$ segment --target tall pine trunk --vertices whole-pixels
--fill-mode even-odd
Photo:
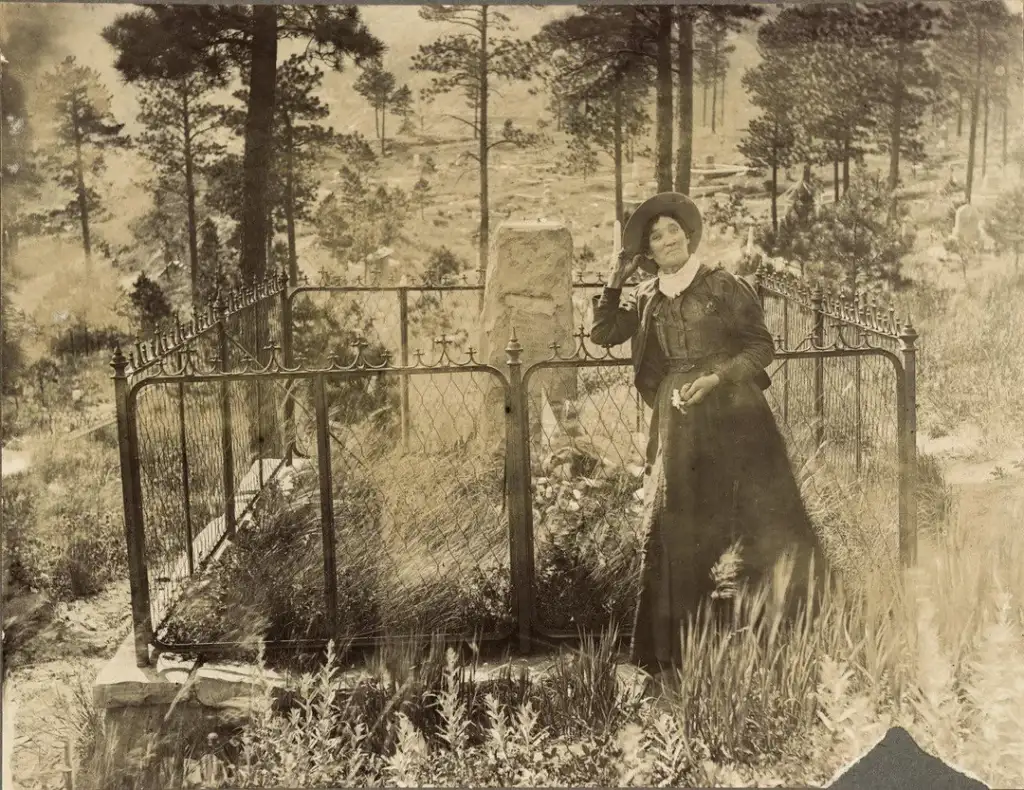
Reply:
[[[988,84],[984,89],[984,113],[982,143],[982,154],[981,173],[983,179],[986,176],[987,170],[987,152],[989,132],[990,98]]]
[[[843,163],[843,194],[846,195],[849,190],[850,180],[851,141],[849,131],[844,138],[843,143],[843,153],[842,157]]]
[[[671,6],[663,5],[658,7],[657,50],[657,104],[656,111],[657,121],[656,140],[657,144],[656,177],[659,192],[672,191],[672,141],[673,115],[672,111],[673,95],[671,38],[673,10]]]
[[[711,110],[711,129],[712,133],[716,133],[717,129],[718,101],[718,80],[716,75],[713,79]]]
[[[250,45],[250,84],[245,131],[243,171],[241,270],[244,278],[250,282],[262,279],[266,272],[267,207],[274,110],[278,43],[277,38],[277,7],[272,4],[253,5],[252,15],[253,33]]]
[[[840,199],[840,160],[838,151],[833,159],[833,184],[834,202],[838,203]]]
[[[290,119],[285,117],[286,131],[285,151],[286,161],[286,174],[285,185],[286,189],[285,204],[288,252],[288,262],[289,282],[293,287],[298,285],[298,275],[296,241],[294,170],[294,146]]]
[[[720,124],[723,130],[725,127],[725,101],[726,79],[726,75],[723,70],[721,82],[721,93],[719,98],[719,102],[721,110]]]
[[[702,127],[707,125],[708,88],[707,80],[702,81]]]
[[[958,138],[962,138],[963,116],[963,104],[964,104],[962,91],[957,91],[957,131],[956,133]]]
[[[693,146],[693,18],[686,6],[678,6],[677,11],[678,29],[677,52],[677,68],[679,76],[678,129],[678,144],[676,164],[675,191],[684,194],[689,194]]]
[[[183,157],[184,161],[187,217],[190,266],[190,283],[193,309],[199,309],[201,302],[199,282],[199,264],[195,177],[194,168],[193,140],[187,81],[183,78],[182,86]]]
[[[76,159],[75,163],[76,195],[82,235],[83,246],[87,267],[91,262],[91,246],[88,197],[84,174],[84,166],[82,146],[83,142],[81,129],[79,123],[79,109],[77,99],[73,97],[71,109],[72,115],[72,128]]]
[[[773,157],[773,162],[771,172],[771,217],[773,233],[777,235],[778,229],[778,161],[777,150]]]
[[[1008,91],[1004,83],[1002,106],[1002,165],[1005,169],[1008,163],[1008,116],[1009,102]]]
[[[966,202],[970,203],[972,199],[976,155],[977,129],[979,121],[981,94],[981,88],[982,70],[984,58],[984,41],[982,32],[977,29],[976,59],[974,73],[974,83],[971,101],[967,171],[966,175],[965,198]]]
[[[613,99],[614,103],[613,151],[615,184],[615,204],[616,218],[620,223],[624,223],[623,176],[623,97],[621,84],[617,84],[614,89]]]
[[[488,19],[488,6],[482,5],[480,13],[480,63],[479,82],[477,94],[478,102],[478,111],[480,183],[480,218],[478,251],[479,259],[480,309],[482,312],[484,301],[484,287],[486,283],[486,272],[488,264],[489,232],[488,133]]]
[[[888,189],[894,192],[899,184],[901,135],[903,122],[904,76],[905,44],[901,36],[896,49],[896,70],[891,99],[890,146],[890,156],[888,182]]]

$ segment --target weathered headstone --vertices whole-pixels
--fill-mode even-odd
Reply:
[[[559,222],[505,222],[497,228],[493,250],[488,263],[480,332],[480,360],[502,370],[506,369],[506,348],[513,329],[522,348],[521,359],[524,374],[530,365],[550,358],[552,342],[558,343],[562,353],[570,353],[575,343],[573,336],[572,281],[573,244],[569,230]],[[530,377],[531,435],[538,439],[541,433],[540,394],[544,393],[553,413],[561,420],[568,402],[576,398],[576,374],[572,369],[548,369]],[[484,417],[481,434],[487,448],[493,450],[495,441],[501,441],[505,417],[504,393],[500,387],[490,387],[484,394]]]
[[[710,167],[713,167],[715,164],[715,159],[713,155],[707,155],[705,158],[705,164]]]
[[[414,170],[419,170],[421,166],[420,153],[415,153],[413,159],[413,166]]]

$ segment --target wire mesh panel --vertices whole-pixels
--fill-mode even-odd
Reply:
[[[479,325],[481,289],[475,286],[418,286],[377,288],[367,286],[301,287],[292,296],[292,328],[297,360],[310,365],[326,364],[332,355],[341,364],[353,355],[348,346],[358,337],[365,338],[369,349],[378,353],[389,352],[394,364],[407,364],[413,361],[418,350],[429,355],[437,337],[446,337],[456,349],[466,350],[475,344]],[[573,329],[590,325],[592,318],[592,298],[601,293],[604,284],[578,281],[572,284]],[[599,353],[603,350],[593,345],[592,353]]]
[[[338,582],[338,633],[358,638],[433,632],[494,635],[511,629],[511,598],[508,515],[503,502],[505,421],[491,423],[486,440],[478,434],[488,391],[504,390],[504,382],[493,373],[452,368],[407,375],[391,372],[374,375],[331,377],[324,386],[329,418],[333,492],[336,503],[335,530]],[[392,403],[404,377],[410,388],[409,428],[404,435],[397,410],[377,408],[380,402]]]
[[[524,380],[531,423],[532,491],[536,617],[538,629],[547,634],[575,634],[578,629],[600,629],[614,622],[621,626],[629,623],[636,598],[642,545],[642,491],[649,413],[638,405],[628,360],[575,360],[571,362],[551,362],[533,366]],[[544,375],[560,371],[577,374],[576,398],[553,403]]]
[[[218,393],[209,385],[152,382],[138,390],[133,415],[137,441],[140,497],[138,511],[143,527],[146,563],[149,581],[151,614],[155,624],[163,619],[182,585],[211,554],[225,534],[224,460],[221,447],[222,415]]]
[[[161,635],[165,645],[181,648],[259,638],[272,644],[337,639],[369,640],[434,632],[487,638],[508,634],[512,626],[509,520],[504,504],[506,427],[503,408],[481,436],[488,396],[507,400],[507,386],[499,373],[481,366],[448,364],[433,368],[333,370],[321,373],[268,372],[215,378],[192,386],[205,389],[214,413],[219,413],[222,388],[228,385],[232,436],[244,435],[246,390],[255,385],[292,394],[295,436],[293,465],[280,470],[267,465],[269,484],[257,485],[257,470],[237,440],[232,444],[236,472],[232,479],[239,511],[237,536],[202,576],[189,581],[183,570],[173,580],[173,594],[158,592],[161,614],[175,604]],[[171,556],[181,549],[184,512],[169,505],[155,528]],[[405,431],[395,400],[404,380],[412,393]],[[182,486],[147,487],[170,501],[182,498]],[[207,424],[209,435],[218,436],[223,424]],[[146,501],[145,514],[151,521],[152,506]],[[154,386],[154,400],[165,395]],[[264,491],[256,501],[249,494]]]
[[[899,548],[900,425],[897,372],[890,357],[874,350],[855,352],[824,352],[799,356],[780,353],[770,372],[774,381],[766,395],[786,439],[812,519],[820,529],[831,557],[839,567],[861,568],[879,561],[897,563]]]
[[[771,291],[762,290],[762,302],[766,326],[773,337],[785,348],[794,349],[808,346],[814,336],[815,316],[810,301],[800,296],[790,298]]]

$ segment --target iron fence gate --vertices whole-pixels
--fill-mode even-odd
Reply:
[[[323,647],[333,636],[364,643],[425,630],[490,639],[514,638],[526,650],[533,639],[562,637],[630,617],[641,545],[639,502],[648,416],[634,391],[629,358],[592,346],[582,325],[573,351],[525,367],[514,331],[506,350],[506,369],[479,364],[471,347],[457,363],[443,335],[434,361],[408,353],[408,316],[399,303],[398,362],[391,342],[369,344],[364,330],[345,338],[347,345],[295,351],[302,329],[291,300],[302,288],[287,288],[282,278],[249,299],[208,311],[173,338],[113,359],[137,661],[146,664],[150,647],[212,654],[250,639],[294,649]],[[915,559],[915,334],[912,328],[846,315],[822,298],[805,299],[762,272],[757,281],[769,326],[779,339],[768,396],[809,497],[836,534],[840,553],[887,551],[907,563]],[[246,557],[274,567],[281,581],[262,585],[246,612],[249,630],[222,619],[211,602],[244,599]],[[849,515],[870,501],[876,506],[870,530]],[[572,376],[571,389],[547,388],[554,374]]]

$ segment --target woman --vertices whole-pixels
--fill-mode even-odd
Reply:
[[[684,195],[664,192],[646,201],[631,215],[616,245],[605,290],[595,298],[591,341],[609,347],[631,340],[635,387],[653,412],[648,442],[645,528],[647,539],[641,592],[633,628],[632,661],[655,674],[681,666],[680,628],[716,588],[711,569],[730,547],[739,546],[740,582],[757,583],[787,550],[795,560],[793,588],[805,590],[809,558],[820,571],[821,553],[793,475],[783,441],[763,392],[771,383],[765,370],[774,358],[774,342],[765,325],[761,305],[753,288],[721,267],[707,268],[694,255],[702,235],[702,218],[696,205]],[[621,298],[622,286],[640,268],[656,276],[640,283],[628,298]]]

